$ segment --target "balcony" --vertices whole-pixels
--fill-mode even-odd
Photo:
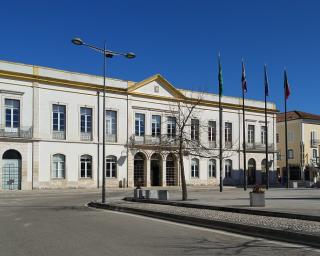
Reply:
[[[90,132],[81,132],[80,135],[80,140],[83,141],[92,141],[92,133]]]
[[[266,148],[266,145],[262,143],[247,143],[246,146],[246,150],[250,151],[259,152],[265,152]],[[275,151],[274,146],[274,144],[269,144],[268,146],[268,150],[269,152],[273,152]]]
[[[33,135],[33,131],[32,126],[16,127],[18,128],[8,127],[3,126],[5,125],[0,125],[0,137],[15,138],[31,139]]]
[[[115,142],[113,143],[117,142],[117,138],[116,134],[106,134],[105,138],[106,142]]]
[[[319,146],[320,142],[320,140],[314,139],[313,138],[310,142],[310,146],[313,148],[317,148]]]
[[[164,135],[156,136],[146,135],[142,136],[132,135],[130,139],[132,147],[134,145],[138,145],[157,146],[161,146],[165,147],[176,146],[178,145],[178,142],[174,136],[170,136]]]
[[[218,147],[217,146],[217,145],[216,141],[210,141],[209,140],[208,145],[210,149]]]
[[[52,131],[52,138],[58,140],[64,140],[66,139],[65,132],[66,131]]]

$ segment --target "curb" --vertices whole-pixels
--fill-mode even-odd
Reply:
[[[264,238],[272,240],[292,243],[296,243],[301,245],[305,245],[316,248],[320,248],[320,242],[319,244],[320,237],[312,235],[293,232],[286,231],[253,226],[219,221],[212,220],[208,220],[201,218],[192,217],[173,214],[148,210],[138,209],[128,207],[109,204],[103,204],[95,202],[90,202],[87,206],[96,208],[141,215],[143,216],[166,220],[201,227],[226,231],[234,233],[256,237]]]
[[[280,212],[261,210],[249,209],[239,208],[220,206],[205,205],[189,203],[184,203],[173,201],[154,200],[150,199],[136,199],[132,197],[125,197],[123,200],[127,201],[143,203],[158,204],[174,206],[190,208],[203,209],[222,211],[229,212],[246,214],[262,216],[275,217],[303,220],[320,222],[320,216],[307,215],[291,213]]]

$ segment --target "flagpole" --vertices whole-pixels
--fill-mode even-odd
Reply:
[[[221,67],[220,52],[218,56],[219,68],[219,73],[218,77],[219,81],[219,164],[220,178],[220,182],[219,186],[220,188],[220,192],[224,191],[223,190],[223,174],[222,163],[223,165],[222,156],[222,104],[221,100],[222,96],[222,72]]]
[[[288,163],[288,146],[287,129],[287,90],[286,86],[287,81],[286,70],[284,72],[284,88],[285,106],[285,145],[286,155],[285,153],[286,159],[286,163],[287,181],[287,188],[289,188],[290,179],[290,175]]]
[[[245,106],[244,91],[242,88],[242,96],[243,104],[242,109],[243,107],[243,177],[244,181],[243,186],[244,184],[244,190],[247,190],[247,182],[246,165],[246,135],[245,137],[246,133],[245,116]]]
[[[244,98],[245,92],[245,88],[246,90],[244,83],[246,83],[245,77],[244,64],[242,59],[242,61],[242,99],[243,103],[242,107],[243,113],[243,187],[246,192],[247,188],[247,182],[246,163],[246,132],[245,115],[245,96]]]
[[[223,178],[222,161],[222,111],[221,96],[222,96],[220,92],[219,94],[219,159],[220,177],[220,192],[224,191],[223,190]]]
[[[267,113],[267,93],[266,88],[267,84],[265,84],[265,130],[266,134],[265,136],[265,140],[266,148],[265,146],[266,156],[266,161],[265,165],[266,171],[266,189],[269,189],[269,169],[268,152],[268,130]],[[267,77],[266,64],[265,67],[265,83],[267,83]]]

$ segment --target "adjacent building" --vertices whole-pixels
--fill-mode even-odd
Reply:
[[[288,156],[288,161],[291,180],[298,180],[305,181],[308,183],[314,183],[319,175],[319,167],[320,125],[320,115],[317,115],[300,111],[291,111],[287,113],[287,120]],[[278,150],[277,155],[278,164],[277,169],[278,174],[284,184],[287,180],[286,164],[285,141],[285,113],[280,113],[277,117],[277,146]]]
[[[187,183],[201,185],[218,184],[221,174],[225,184],[239,185],[243,183],[242,121],[242,99],[233,97],[223,96],[223,146],[224,150],[223,173],[219,173],[218,148],[218,96],[214,94],[195,92],[176,88],[160,75],[155,75],[142,81],[136,82],[107,78],[106,109],[103,110],[102,99],[103,81],[102,77],[22,64],[0,61],[0,68],[0,189],[83,188],[92,188],[101,186],[102,176],[102,161],[106,162],[106,183],[108,187],[133,187],[139,184],[143,186],[180,186],[180,166],[175,153],[177,128],[176,107],[182,104],[189,105],[201,97],[201,100],[188,124],[188,130],[191,139],[200,141],[213,151],[212,157],[206,158],[190,155],[186,149],[184,156],[184,164]],[[264,102],[253,100],[246,100],[247,153],[248,181],[252,184],[265,182],[265,141]],[[270,178],[271,183],[276,182],[275,167],[277,166],[275,153],[276,129],[276,106],[272,103],[268,103],[268,122]],[[106,115],[106,158],[102,156],[102,116]]]

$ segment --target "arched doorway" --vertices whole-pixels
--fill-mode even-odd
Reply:
[[[8,150],[3,154],[2,158],[3,162],[2,167],[2,189],[7,190],[20,190],[21,188],[21,159],[22,159],[21,155],[18,151],[14,150]]]
[[[176,163],[174,155],[170,154],[169,154],[166,159],[166,185],[169,186],[176,186],[177,184],[177,178],[176,167]]]
[[[151,182],[151,186],[161,186],[162,184],[161,180],[162,176],[161,159],[162,161],[160,154],[159,154],[156,153],[151,156],[151,163],[150,169],[151,173],[150,174]]]
[[[140,152],[134,156],[134,185],[135,187],[140,186],[146,186],[146,182],[145,176],[146,178],[145,171],[145,155]]]
[[[250,160],[249,158],[248,165],[248,184],[251,185],[255,184],[256,182],[256,162],[252,157]]]

